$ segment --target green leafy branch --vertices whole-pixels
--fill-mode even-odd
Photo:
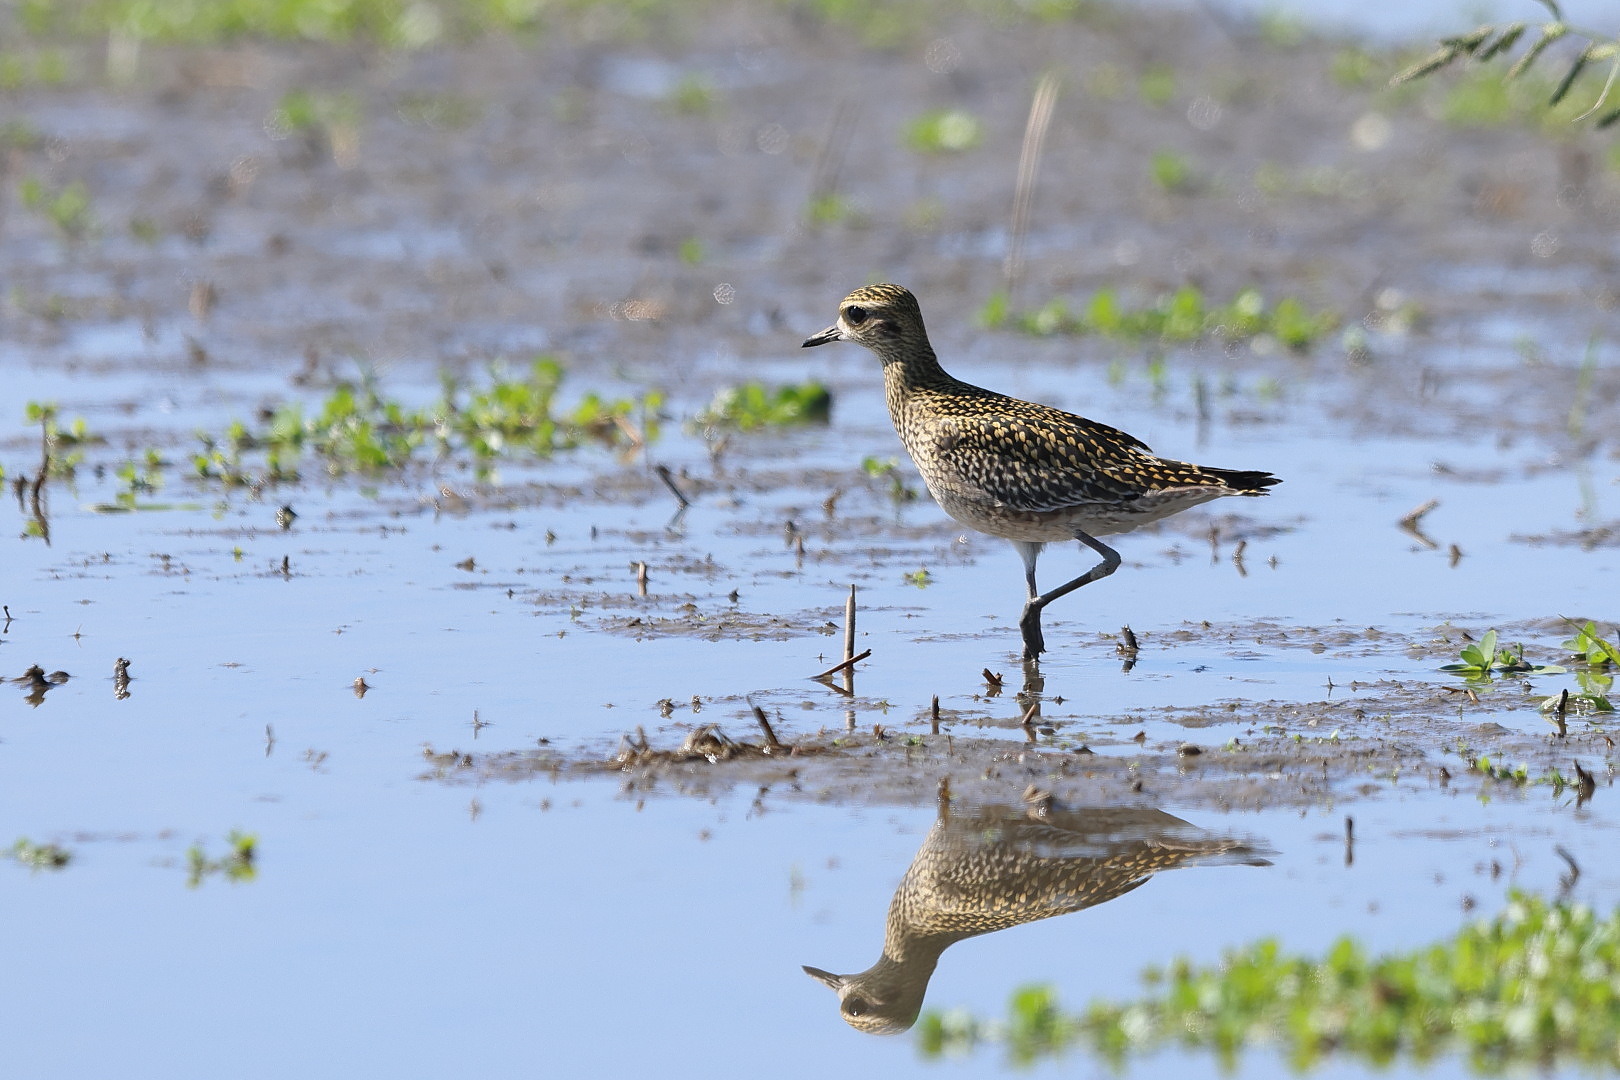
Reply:
[[[1519,79],[1537,62],[1553,43],[1568,36],[1586,41],[1552,91],[1547,106],[1555,107],[1562,103],[1590,65],[1608,63],[1608,73],[1599,94],[1589,107],[1571,120],[1578,123],[1598,113],[1609,101],[1620,74],[1620,38],[1568,24],[1556,0],[1539,0],[1553,18],[1535,28],[1535,36],[1507,71],[1506,80]],[[1484,24],[1465,34],[1443,38],[1436,49],[1420,61],[1392,77],[1390,85],[1398,85],[1426,77],[1464,58],[1484,63],[1509,54],[1531,29],[1524,20],[1503,24]],[[1620,106],[1603,113],[1595,123],[1601,129],[1620,121]]]

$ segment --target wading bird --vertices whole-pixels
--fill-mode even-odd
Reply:
[[[1040,624],[1041,611],[1051,602],[1116,571],[1120,555],[1097,537],[1126,532],[1218,497],[1263,495],[1280,480],[1268,473],[1207,467],[1155,456],[1144,443],[1125,432],[1052,407],[1017,399],[960,381],[943,371],[928,340],[919,305],[911,292],[896,284],[878,284],[855,290],[842,301],[837,322],[806,340],[804,347],[849,340],[870,348],[882,361],[887,405],[895,428],[936,502],[955,520],[973,529],[1010,540],[1024,561],[1029,596],[1020,620],[1026,661],[1046,650]],[[1036,585],[1036,562],[1045,543],[1075,540],[1099,554],[1103,560],[1077,578],[1041,594]]]

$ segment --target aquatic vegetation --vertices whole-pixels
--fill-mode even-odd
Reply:
[[[667,100],[669,107],[678,114],[694,116],[706,116],[714,111],[718,103],[718,93],[711,80],[701,74],[686,74],[674,87]]]
[[[1620,634],[1616,642],[1603,637],[1595,622],[1589,620],[1583,625],[1576,624],[1571,620],[1565,619],[1577,632],[1573,637],[1563,643],[1562,647],[1571,653],[1575,661],[1595,667],[1605,665],[1620,665]]]
[[[1560,722],[1566,714],[1580,715],[1611,712],[1615,710],[1609,698],[1614,679],[1613,670],[1620,665],[1620,645],[1602,636],[1595,623],[1591,621],[1581,625],[1565,619],[1578,632],[1561,646],[1571,654],[1571,663],[1579,665],[1574,673],[1578,690],[1574,693],[1565,692],[1546,698],[1541,705],[1541,710],[1555,715]]]
[[[834,192],[813,196],[807,208],[807,218],[813,225],[830,225],[857,222],[862,215],[847,199]]]
[[[37,843],[26,838],[20,838],[6,854],[19,863],[35,870],[46,869],[60,869],[68,865],[72,858],[71,852],[57,845],[48,843]]]
[[[1196,173],[1190,160],[1183,155],[1173,151],[1159,151],[1154,154],[1150,167],[1150,174],[1155,184],[1164,191],[1172,193],[1185,193],[1191,191],[1196,185]]]
[[[1092,295],[1081,311],[1072,313],[1065,299],[1055,298],[1034,311],[1012,313],[1004,293],[991,296],[980,313],[980,324],[993,328],[1010,323],[1026,333],[1042,336],[1057,334],[1094,335],[1125,341],[1193,342],[1207,335],[1233,340],[1251,340],[1266,336],[1289,348],[1302,351],[1312,347],[1339,324],[1339,316],[1327,311],[1312,311],[1297,299],[1286,297],[1269,308],[1258,289],[1243,289],[1229,304],[1213,305],[1195,286],[1185,286],[1175,292],[1162,295],[1149,307],[1131,309],[1123,306],[1115,289],[1102,289]]]
[[[47,219],[69,240],[77,241],[85,238],[94,226],[88,189],[82,182],[74,181],[57,190],[50,190],[39,179],[30,177],[20,182],[18,190],[19,200],[24,207]]]
[[[115,495],[114,510],[133,510],[138,508],[141,497],[155,494],[163,484],[162,470],[166,463],[157,448],[148,448],[140,461],[132,459],[119,466],[115,474],[123,486]]]
[[[811,381],[800,384],[783,386],[769,392],[757,381],[721,390],[708,407],[694,417],[694,425],[713,430],[727,428],[744,431],[809,423],[827,423],[830,417],[831,394],[821,383]]]
[[[490,33],[532,33],[584,12],[590,15],[597,33],[646,36],[685,6],[672,0],[582,0],[561,4],[530,0],[441,0],[433,4],[401,0],[211,0],[205,3],[155,3],[150,0],[21,0],[16,6],[21,27],[32,35],[120,36],[127,40],[172,43],[218,43],[246,38],[334,42],[361,41],[392,48],[415,49]],[[853,0],[818,0],[802,5],[805,15],[847,30],[851,41],[868,48],[891,49],[928,33],[937,25],[937,5],[919,0],[874,5]],[[1083,15],[1097,7],[1096,0],[1043,0],[1014,9],[1030,18],[1048,21]]]
[[[265,131],[272,139],[281,140],[296,134],[302,136],[313,150],[329,152],[334,162],[344,168],[353,167],[359,160],[359,136],[362,113],[358,99],[351,93],[326,93],[299,89],[287,93],[265,121]]]
[[[1355,46],[1347,46],[1339,49],[1334,55],[1331,67],[1332,74],[1337,84],[1350,89],[1370,87],[1382,76],[1382,61],[1366,49]]]
[[[218,858],[210,858],[200,844],[194,844],[187,850],[188,887],[197,889],[208,876],[220,875],[233,884],[251,882],[257,877],[257,836],[232,829],[227,835],[228,850]]]
[[[1228,952],[1220,964],[1202,968],[1184,960],[1143,976],[1151,995],[1130,1004],[1097,1001],[1080,1013],[1064,1012],[1050,988],[1034,986],[1017,991],[1004,1022],[930,1011],[918,1024],[921,1049],[929,1056],[965,1051],[987,1041],[1003,1042],[1015,1063],[1026,1064],[1083,1048],[1116,1064],[1167,1045],[1213,1050],[1230,1067],[1248,1046],[1277,1046],[1300,1072],[1334,1055],[1360,1058],[1382,1068],[1406,1057],[1419,1064],[1456,1051],[1483,1072],[1573,1063],[1610,1068],[1620,1065],[1620,910],[1603,917],[1585,905],[1514,892],[1500,915],[1471,924],[1447,941],[1409,952],[1370,957],[1353,938],[1343,937],[1321,956],[1290,954],[1271,938]]]
[[[913,501],[918,497],[917,490],[906,483],[899,459],[895,457],[880,459],[873,457],[865,457],[862,462],[862,469],[871,479],[887,481],[886,490],[889,498],[896,504]]]
[[[488,384],[472,390],[446,377],[441,400],[428,407],[415,407],[383,396],[373,379],[339,385],[309,414],[302,402],[287,402],[275,411],[262,429],[254,430],[238,420],[220,434],[198,432],[203,449],[191,458],[197,477],[233,486],[298,480],[296,464],[306,452],[322,459],[328,474],[377,473],[405,468],[427,455],[465,451],[485,467],[495,459],[516,456],[544,457],[591,441],[610,446],[639,445],[656,437],[664,397],[654,390],[636,398],[609,399],[587,392],[571,410],[560,409],[556,397],[565,372],[555,358],[537,357],[524,377],[494,371]],[[244,465],[244,452],[262,452],[264,468],[259,476]]]
[[[589,444],[621,449],[638,447],[660,438],[665,396],[656,389],[618,398],[588,391],[568,405],[558,397],[566,372],[556,359],[541,355],[522,375],[493,370],[488,381],[467,385],[446,375],[439,400],[422,407],[387,396],[373,377],[339,384],[318,402],[286,401],[256,423],[233,421],[222,431],[197,431],[198,448],[182,457],[196,480],[231,488],[302,480],[301,464],[314,459],[328,476],[383,474],[457,454],[469,454],[482,475],[499,460],[540,459]],[[756,382],[726,389],[692,420],[692,427],[741,431],[828,422],[832,395],[814,381],[769,389]],[[46,466],[52,476],[71,477],[84,460],[83,444],[96,441],[81,418],[65,429],[58,421],[55,405],[30,403],[26,419],[41,426]],[[156,448],[148,448],[140,458],[122,461],[113,471],[122,486],[105,510],[134,509],[138,500],[162,487],[165,471],[174,465]]]
[[[1524,659],[1524,645],[1498,647],[1498,633],[1494,630],[1486,632],[1479,640],[1463,646],[1458,652],[1458,662],[1442,666],[1441,670],[1461,674],[1472,680],[1487,680],[1497,674],[1521,675],[1560,674],[1568,670],[1562,666],[1533,664]]]
[[[40,424],[43,470],[46,475],[63,478],[72,478],[84,458],[83,446],[101,440],[91,435],[83,418],[75,418],[65,430],[58,421],[58,407],[53,403],[28,402],[24,409],[26,422]]]
[[[929,112],[913,121],[908,128],[905,142],[914,150],[924,153],[945,153],[965,151],[978,145],[983,136],[983,123],[975,117],[963,110],[951,109]]]
[[[291,40],[333,41],[368,40],[398,47],[420,47],[454,33],[461,34],[488,28],[520,28],[536,22],[539,4],[475,2],[436,6],[409,3],[404,0],[214,0],[208,3],[156,4],[141,0],[25,0],[18,6],[23,27],[35,34],[74,34],[91,36],[115,32],[134,39],[176,43],[212,43],[250,37]]]
[[[12,51],[0,52],[0,90],[14,90],[35,86],[56,86],[68,81],[68,68],[66,58],[60,51],[52,49],[33,52],[22,52]],[[16,122],[6,122],[8,127]]]
[[[1154,64],[1148,66],[1139,77],[1137,89],[1140,99],[1150,106],[1161,107],[1167,104],[1174,98],[1176,91],[1176,81],[1174,69],[1168,65]]]

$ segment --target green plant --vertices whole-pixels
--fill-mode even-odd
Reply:
[[[93,226],[89,191],[82,182],[75,181],[58,190],[52,191],[36,178],[23,179],[19,186],[19,199],[23,206],[47,219],[68,239],[75,241],[85,238]]]
[[[257,836],[233,829],[227,836],[228,851],[218,859],[209,858],[200,844],[194,844],[187,850],[188,876],[188,887],[197,888],[207,877],[218,874],[233,884],[251,882],[257,877]]]
[[[965,151],[978,145],[982,138],[984,124],[971,114],[961,110],[952,109],[929,112],[914,120],[908,127],[906,141],[913,150],[924,153],[945,153]]]
[[[807,211],[810,222],[816,225],[830,225],[854,221],[858,216],[853,206],[835,191],[812,197]]]
[[[1500,915],[1466,926],[1449,940],[1411,951],[1370,957],[1353,938],[1343,937],[1321,956],[1290,954],[1272,939],[1227,952],[1220,964],[1202,968],[1182,959],[1143,976],[1151,994],[1133,1003],[1096,1002],[1080,1013],[1065,1012],[1049,987],[1026,987],[1016,993],[1004,1021],[983,1021],[966,1014],[926,1013],[917,1027],[921,1049],[928,1056],[965,1051],[989,1040],[1004,1043],[1014,1063],[1027,1064],[1081,1047],[1114,1064],[1170,1046],[1210,1049],[1230,1068],[1247,1046],[1275,1045],[1300,1072],[1334,1056],[1359,1058],[1382,1069],[1405,1057],[1420,1065],[1448,1052],[1464,1053],[1476,1070],[1488,1072],[1579,1064],[1606,1071],[1620,1066],[1620,910],[1602,917],[1583,904],[1548,900],[1514,891]]]
[[[0,90],[15,90],[31,86],[48,86],[61,84],[67,80],[68,70],[66,58],[60,50],[47,49],[42,51],[22,52],[10,51],[0,52]]]
[[[48,475],[71,479],[84,459],[83,447],[90,443],[100,441],[89,433],[85,419],[78,417],[65,429],[61,427],[58,418],[58,409],[55,403],[28,402],[24,409],[26,422],[39,424],[41,429],[42,453],[45,470]]]
[[[1588,621],[1583,625],[1564,619],[1577,632],[1561,646],[1571,654],[1572,662],[1582,665],[1574,672],[1578,690],[1566,698],[1562,694],[1550,696],[1541,703],[1541,710],[1548,712],[1562,710],[1579,714],[1613,712],[1613,706],[1609,699],[1614,680],[1612,669],[1620,665],[1620,646],[1602,636],[1594,622]]]
[[[925,588],[934,581],[929,570],[924,567],[904,575],[905,582],[918,588]]]
[[[711,81],[700,74],[687,74],[681,78],[669,95],[668,104],[673,111],[685,115],[702,116],[711,113],[717,104],[717,93]]]
[[[266,120],[265,129],[272,139],[283,139],[295,134],[322,142],[340,168],[352,167],[358,160],[362,110],[358,99],[351,93],[332,93],[296,89],[286,94]]]
[[[1479,641],[1463,646],[1458,653],[1459,662],[1442,666],[1441,670],[1461,674],[1473,680],[1490,679],[1495,673],[1534,675],[1563,673],[1567,670],[1561,666],[1532,664],[1524,660],[1522,645],[1498,648],[1498,632],[1492,630],[1486,632]]]
[[[862,469],[873,480],[887,480],[887,492],[891,500],[897,504],[912,501],[917,498],[917,492],[905,482],[899,460],[893,457],[883,460],[873,457],[865,457],[862,462]]]
[[[1172,193],[1186,193],[1194,188],[1195,176],[1192,164],[1185,156],[1173,151],[1158,151],[1152,158],[1150,170],[1153,181],[1164,191]]]
[[[140,496],[154,494],[162,485],[162,469],[165,463],[156,448],[148,448],[140,463],[133,459],[127,461],[116,470],[116,475],[123,485],[123,489],[115,494],[115,503],[118,508],[129,510],[136,509]]]
[[[1013,313],[1004,294],[994,294],[981,309],[979,319],[990,328],[1011,322],[1026,333],[1042,336],[1057,334],[1096,335],[1122,341],[1192,342],[1208,335],[1234,341],[1269,338],[1293,350],[1307,350],[1338,326],[1338,316],[1328,311],[1312,311],[1296,298],[1286,297],[1270,308],[1258,289],[1243,289],[1227,304],[1213,304],[1193,285],[1162,295],[1147,307],[1127,308],[1113,289],[1102,289],[1092,295],[1077,314],[1063,297],[1054,298],[1031,312]]]
[[[1141,75],[1138,82],[1138,92],[1143,102],[1155,107],[1162,107],[1172,100],[1176,92],[1176,81],[1174,69],[1166,65],[1150,65]]]
[[[830,419],[831,393],[818,382],[810,382],[779,387],[772,393],[756,382],[725,388],[719,392],[709,406],[694,417],[694,424],[710,429],[729,428],[746,431],[767,427],[776,427],[810,423],[825,423]]]
[[[1594,621],[1587,621],[1583,626],[1567,618],[1563,620],[1576,630],[1576,634],[1561,646],[1570,653],[1576,661],[1592,666],[1599,666],[1607,664],[1620,666],[1620,645],[1603,637]]]
[[[68,865],[72,858],[71,852],[57,845],[48,843],[40,844],[22,837],[12,847],[8,853],[14,860],[35,870],[48,869],[59,869]]]

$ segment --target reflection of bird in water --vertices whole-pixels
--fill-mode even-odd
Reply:
[[[38,664],[30,666],[21,677],[11,680],[15,683],[28,689],[25,701],[33,707],[37,707],[42,704],[48,691],[56,686],[64,684],[71,678],[65,671],[57,671],[47,675]]]
[[[1091,907],[1116,898],[1145,883],[1154,873],[1192,864],[1270,865],[1257,850],[1234,838],[1214,836],[1160,810],[1120,808],[1066,810],[1038,804],[1029,809],[995,805],[951,813],[942,787],[940,814],[896,891],[889,908],[882,955],[875,965],[858,974],[838,975],[806,965],[804,971],[838,992],[842,1017],[855,1028],[874,1034],[894,1034],[911,1028],[920,1011],[930,978],[945,948],[964,939]]]
[[[1020,620],[1025,659],[1036,659],[1045,648],[1039,617],[1047,604],[1118,569],[1120,555],[1096,537],[1128,531],[1221,496],[1259,496],[1279,480],[1267,472],[1220,469],[1157,457],[1141,441],[1125,432],[1055,408],[1017,399],[963,382],[944,372],[931,348],[915,296],[899,285],[881,284],[858,289],[842,301],[838,322],[802,343],[807,347],[845,339],[871,348],[882,360],[887,404],[896,430],[934,499],[949,515],[968,527],[1012,541],[1024,562],[1029,597]],[[1076,540],[1103,558],[1092,570],[1041,595],[1035,584],[1036,561],[1045,543]]]

